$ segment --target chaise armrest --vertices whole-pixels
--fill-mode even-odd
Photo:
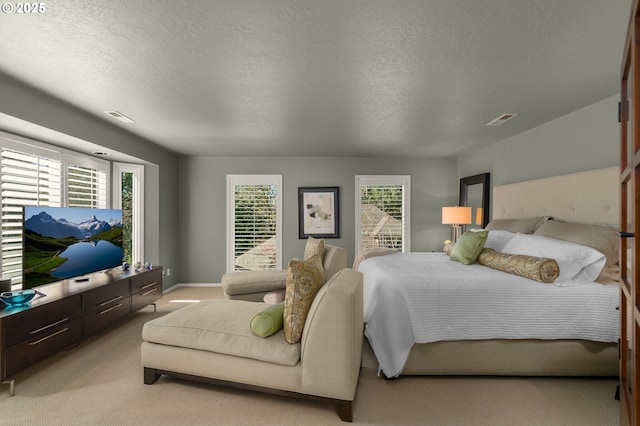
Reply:
[[[363,338],[363,282],[362,273],[346,268],[336,274],[320,289],[311,307],[305,323],[301,344],[302,391],[309,394],[349,401],[353,401],[360,370]]]
[[[324,276],[325,282],[329,281],[336,273],[347,267],[347,254],[346,250],[340,247],[335,246],[326,244],[323,258],[323,262]]]
[[[226,299],[237,299],[253,301],[263,301],[263,297],[267,294],[273,291],[286,288],[286,280],[287,270],[265,270],[263,271],[244,271],[224,274],[221,281]]]

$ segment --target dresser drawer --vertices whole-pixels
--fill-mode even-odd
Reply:
[[[162,294],[162,282],[154,282],[147,285],[142,289],[139,290],[131,296],[131,305],[132,311],[136,311],[152,303],[161,298]]]
[[[102,328],[114,321],[129,314],[131,310],[131,305],[130,307],[131,300],[130,295],[119,299],[111,304],[107,305],[96,311],[89,313],[85,313],[84,318],[84,334],[89,335]]]
[[[129,287],[129,280],[125,279],[86,293],[83,298],[84,302],[84,310],[85,314],[97,311],[101,311],[122,302],[124,306],[129,304],[128,300],[125,304],[125,300],[130,296]]]
[[[162,269],[153,269],[153,270],[136,275],[131,278],[131,294],[142,292],[147,289],[159,284],[161,289],[162,281]]]
[[[79,317],[63,324],[56,326],[50,328],[14,345],[7,348],[4,355],[3,372],[2,377],[7,378],[24,368],[64,348],[81,339],[82,335],[82,321]]]
[[[63,326],[73,320],[81,316],[82,307],[80,295],[40,306],[35,309],[30,309],[24,312],[9,317],[3,320],[4,347],[9,347],[21,342],[32,338],[46,332],[59,326]]]

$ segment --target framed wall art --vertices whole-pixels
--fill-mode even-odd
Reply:
[[[310,236],[320,238],[339,238],[339,187],[298,187],[298,194],[299,220],[299,238],[304,239]]]

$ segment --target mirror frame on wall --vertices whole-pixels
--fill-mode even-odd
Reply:
[[[489,200],[490,196],[490,173],[484,173],[466,177],[460,179],[459,200],[459,206],[467,206],[467,196],[469,187],[473,185],[482,185],[482,211],[483,215],[482,220],[482,228],[486,227],[489,222],[490,214],[490,204]]]

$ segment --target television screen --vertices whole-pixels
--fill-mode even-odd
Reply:
[[[122,210],[107,209],[50,207],[25,206],[23,213],[23,290],[56,281],[83,276],[93,272],[121,266],[123,257],[122,243],[123,239]]]

